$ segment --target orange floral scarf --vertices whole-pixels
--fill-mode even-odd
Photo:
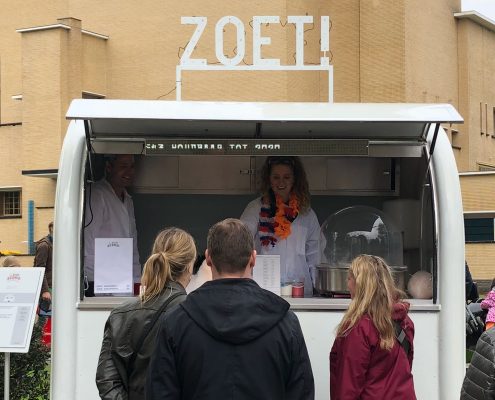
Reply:
[[[291,233],[291,223],[297,218],[299,211],[299,202],[296,195],[291,192],[289,199],[289,205],[285,204],[280,196],[271,194],[270,204],[267,204],[265,199],[264,199],[261,207],[258,228],[261,245],[267,248],[270,244],[273,248],[278,240],[286,239]]]

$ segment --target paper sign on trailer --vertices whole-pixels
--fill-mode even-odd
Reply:
[[[253,269],[253,279],[257,282],[259,286],[276,294],[279,295],[281,294],[280,289],[280,255],[257,255],[255,265]]]
[[[95,238],[95,293],[100,294],[128,294],[133,292],[132,262],[133,256],[133,238]]]
[[[0,268],[0,324],[2,328],[0,330],[0,352],[6,352],[25,353],[29,351],[30,342],[44,274],[45,268],[11,267],[13,268]]]

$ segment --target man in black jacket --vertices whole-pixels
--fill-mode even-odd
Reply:
[[[157,345],[148,370],[147,387],[147,400],[170,399],[271,399],[290,399],[297,400],[314,399],[314,383],[311,366],[304,339],[298,320],[286,301],[270,292],[260,288],[251,278],[256,256],[252,235],[246,226],[240,220],[228,219],[215,224],[209,231],[207,241],[206,260],[212,271],[213,280],[205,284],[190,294],[185,301],[163,318],[157,337]]]

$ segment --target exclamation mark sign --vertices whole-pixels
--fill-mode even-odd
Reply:
[[[320,61],[321,65],[329,66],[329,57],[327,56],[327,52],[329,52],[329,16],[321,16],[321,52],[323,53],[323,57],[320,58]]]

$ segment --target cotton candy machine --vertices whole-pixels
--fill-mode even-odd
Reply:
[[[321,263],[316,267],[315,276],[315,289],[323,296],[345,296],[349,294],[347,286],[347,276],[350,263],[357,255],[364,254],[375,255],[383,258],[390,266],[397,286],[401,289],[405,290],[407,267],[403,266],[403,251],[402,234],[387,215],[380,210],[366,206],[352,206],[341,210],[333,214],[325,220],[321,227]]]

